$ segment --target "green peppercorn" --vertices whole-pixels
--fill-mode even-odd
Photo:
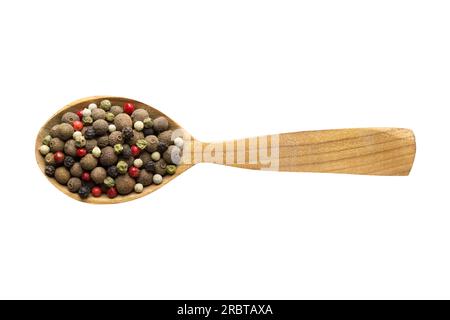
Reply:
[[[105,99],[100,102],[100,108],[106,111],[109,111],[111,107],[111,102],[109,100]]]
[[[137,139],[136,145],[139,149],[144,150],[147,146],[148,143],[147,142],[145,139],[139,139],[138,141]]]
[[[152,128],[153,126],[153,122],[151,118],[145,118],[143,121],[145,129],[146,128]]]
[[[116,154],[120,154],[123,150],[123,146],[120,144],[115,144],[114,147],[114,151]]]
[[[115,184],[115,180],[111,177],[109,176],[105,178],[103,182],[107,187],[113,187]]]
[[[167,165],[166,170],[167,174],[171,175],[175,174],[176,170],[177,167],[174,165]]]
[[[82,137],[77,137],[77,139],[75,141],[75,145],[77,148],[81,148],[85,146],[86,144],[86,140],[84,136],[80,136]]]
[[[128,168],[128,164],[124,161],[122,160],[118,162],[116,167],[119,172],[119,173],[123,174],[127,172]]]
[[[48,146],[49,145],[52,138],[50,135],[46,135],[43,140],[42,143],[43,144]]]
[[[111,112],[107,112],[105,116],[105,119],[109,122],[110,122],[114,121],[115,115]]]
[[[90,116],[83,116],[82,121],[86,126],[86,124],[89,125],[93,123],[93,118]]]

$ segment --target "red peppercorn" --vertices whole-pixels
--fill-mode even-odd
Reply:
[[[79,148],[76,150],[76,154],[78,157],[82,157],[86,155],[87,154],[87,150],[84,148]]]
[[[84,111],[80,110],[76,112],[76,113],[81,120],[83,118],[83,114],[81,113]]]
[[[112,187],[108,189],[107,192],[107,196],[110,198],[115,198],[117,195],[117,191],[115,187]]]
[[[131,177],[135,178],[139,176],[139,174],[140,170],[137,167],[133,166],[129,168],[128,173]]]
[[[81,176],[81,178],[82,180],[87,182],[91,180],[89,172],[83,172]]]
[[[63,152],[59,151],[57,151],[56,153],[55,151],[54,158],[55,162],[58,163],[58,164],[63,162],[65,158],[65,156]]]
[[[102,191],[100,187],[96,186],[97,187],[93,187],[91,191],[92,195],[95,197],[100,197],[102,193]]]
[[[79,131],[83,128],[83,123],[80,121],[77,120],[73,122],[73,126],[74,130]]]
[[[130,147],[132,155],[135,156],[139,155],[141,151],[140,148],[135,145],[133,145]]]
[[[134,105],[131,103],[125,103],[123,108],[124,112],[130,115],[132,114],[135,109]]]

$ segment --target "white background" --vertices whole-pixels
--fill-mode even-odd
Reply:
[[[236,298],[310,298],[450,298],[450,243],[449,172],[450,4],[444,1],[213,1],[179,1],[12,1],[0,3],[0,55],[1,129],[0,298]],[[417,158],[410,177],[379,177],[249,171],[215,165],[198,165],[156,193],[129,203],[107,206],[91,206],[70,199],[50,185],[34,163],[34,139],[40,127],[57,109],[77,98],[94,95],[119,95],[146,102],[168,114],[199,139],[208,141],[291,131],[377,126],[413,128],[417,139]]]

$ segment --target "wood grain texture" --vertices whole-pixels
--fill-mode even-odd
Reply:
[[[67,187],[58,183],[55,179],[45,176],[45,164],[44,159],[38,151],[43,139],[54,125],[58,124],[63,114],[69,111],[76,111],[88,106],[92,102],[99,104],[102,99],[109,99],[113,105],[117,104],[121,105],[125,102],[133,102],[137,108],[142,108],[148,111],[151,117],[165,116],[169,121],[171,129],[182,129],[180,125],[158,110],[141,102],[128,98],[105,96],[96,96],[77,100],[63,107],[42,126],[37,135],[35,145],[35,155],[38,166],[48,181],[60,191],[73,199],[87,203],[98,204],[111,204],[129,201],[145,196],[159,189],[190,168],[197,163],[206,162],[228,165],[241,168],[299,172],[312,172],[378,175],[408,175],[413,165],[416,148],[414,135],[412,131],[407,129],[389,128],[342,129],[334,130],[308,131],[265,136],[222,142],[206,143],[198,141],[186,134],[191,139],[185,141],[184,163],[178,166],[176,173],[172,176],[165,176],[162,184],[145,187],[143,192],[139,194],[135,193],[110,199],[105,196],[82,199],[77,194],[69,192]]]
[[[362,129],[344,129],[298,132],[267,136],[224,142],[217,142],[212,144],[216,150],[223,150],[223,158],[211,157],[203,157],[203,161],[250,169],[259,169],[283,171],[300,172],[340,173],[353,174],[399,176],[408,175],[413,165],[416,149],[414,133],[410,129],[388,128],[364,128]],[[242,155],[240,161],[237,155],[244,147],[245,161]],[[262,148],[263,152],[261,154],[261,141],[268,141]],[[203,144],[203,154],[209,144]],[[278,157],[278,163],[273,164],[269,162],[275,162]],[[268,153],[263,149],[269,149]]]

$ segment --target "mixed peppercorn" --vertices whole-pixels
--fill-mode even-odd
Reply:
[[[145,109],[135,108],[134,103],[126,103],[122,106],[116,105],[105,99],[97,103],[91,103],[85,108],[76,112],[68,112],[63,115],[60,123],[51,128],[43,140],[39,150],[43,157],[46,164],[45,174],[50,177],[54,177],[57,182],[66,186],[70,192],[77,193],[82,198],[86,198],[90,195],[98,198],[104,194],[111,199],[119,195],[126,195],[132,192],[140,193],[149,185],[162,183],[165,175],[173,175],[180,163],[184,141],[181,137],[174,137],[168,121],[165,117],[160,116],[153,119]]]

